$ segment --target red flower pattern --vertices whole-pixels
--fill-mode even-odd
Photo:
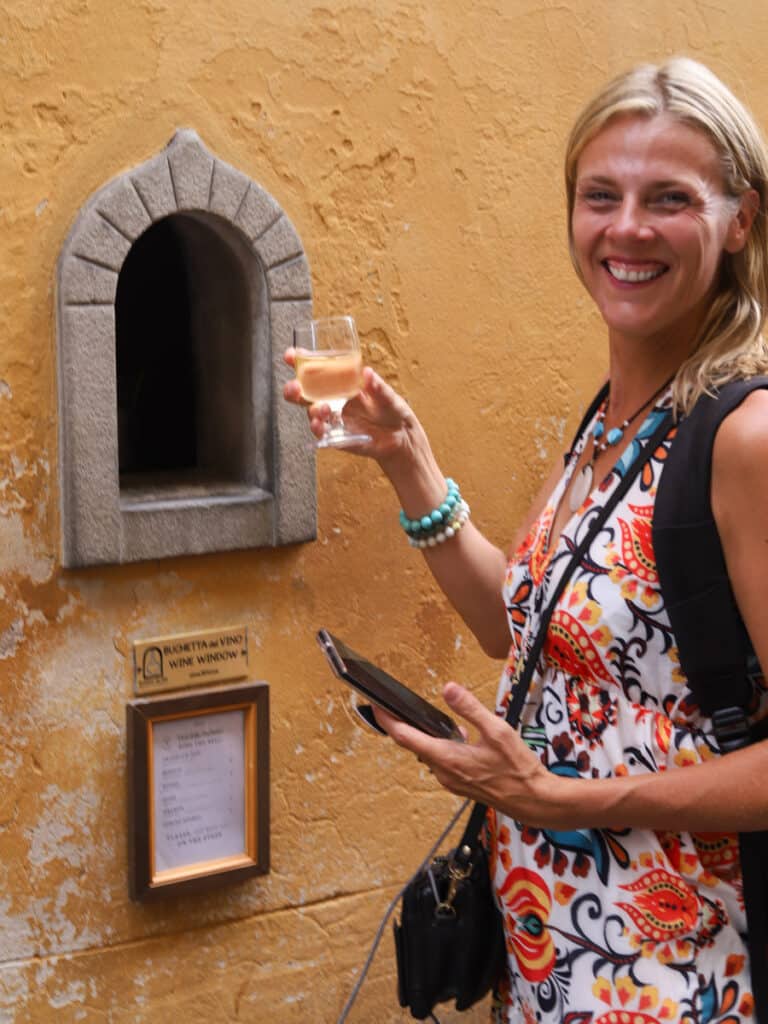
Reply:
[[[547,927],[552,905],[550,890],[541,876],[526,868],[516,868],[509,872],[499,891],[499,896],[506,910],[505,914],[508,946],[515,953],[521,973],[527,980],[538,983],[549,977],[555,962],[555,951],[553,939]]]
[[[636,514],[630,520],[618,518],[622,541],[621,549],[623,565],[636,577],[646,583],[658,583],[658,576],[652,542],[652,518],[653,506],[645,506],[629,505],[630,510]]]
[[[679,878],[662,869],[655,869],[644,874],[634,882],[620,887],[633,895],[632,903],[617,902],[617,906],[626,911],[641,934],[645,937],[658,942],[666,941],[693,931],[698,921],[701,902],[695,891]]]
[[[605,683],[613,684],[613,677],[603,662],[601,652],[590,634],[578,619],[563,609],[559,609],[553,613],[544,648],[544,655],[553,666],[562,670],[566,675],[591,680],[600,680]]]

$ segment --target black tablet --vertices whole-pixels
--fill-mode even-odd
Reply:
[[[381,707],[400,719],[432,736],[464,742],[464,738],[453,720],[438,708],[354,651],[333,635],[322,629],[317,633],[317,639],[335,675],[347,683],[374,704]]]

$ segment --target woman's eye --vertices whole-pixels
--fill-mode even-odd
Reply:
[[[602,189],[591,189],[583,192],[582,195],[583,200],[592,206],[603,206],[615,203],[619,201],[619,197],[615,193]]]
[[[660,209],[673,210],[683,209],[690,204],[690,197],[685,192],[669,191],[655,196],[651,201],[650,205]]]

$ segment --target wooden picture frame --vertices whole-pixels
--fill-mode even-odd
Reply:
[[[132,901],[149,901],[181,893],[198,892],[269,871],[269,686],[263,682],[251,682],[179,695],[135,700],[126,704],[128,792],[129,892]]]

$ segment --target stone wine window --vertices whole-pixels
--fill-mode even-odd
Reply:
[[[181,130],[160,154],[107,184],[87,201],[67,239],[59,259],[57,317],[63,565],[71,567],[284,544],[313,539],[316,534],[315,474],[305,415],[281,400],[282,385],[290,371],[282,364],[282,352],[291,342],[293,325],[312,316],[310,274],[299,236],[275,200],[253,181],[209,153],[193,130]]]

